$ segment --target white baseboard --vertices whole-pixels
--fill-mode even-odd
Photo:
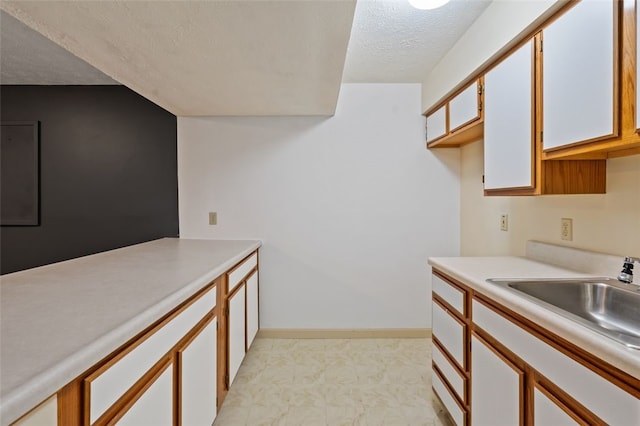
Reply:
[[[426,328],[388,329],[265,329],[263,328],[258,331],[258,337],[267,338],[296,339],[346,339],[369,338],[430,338],[433,330]]]

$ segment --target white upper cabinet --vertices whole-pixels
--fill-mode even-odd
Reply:
[[[447,133],[446,116],[446,106],[444,106],[427,116],[427,126],[426,130],[427,138],[427,142],[430,142],[443,136]]]
[[[614,20],[617,2],[597,0],[582,0],[543,30],[542,70],[543,134],[543,149],[548,150],[596,139],[603,139],[617,134],[617,122],[613,119],[616,111],[617,94],[615,72],[616,68],[617,48]]]
[[[480,114],[478,100],[478,84],[477,81],[451,100],[449,104],[449,128],[451,132],[475,120],[480,118]]]
[[[640,81],[640,48],[636,48],[636,91],[635,114],[635,128],[640,130],[640,90],[638,90],[637,86]],[[635,11],[636,19],[636,46],[640,45],[640,25],[637,24],[640,23],[640,8],[636,1],[636,7]]]
[[[533,128],[533,40],[517,50],[485,75],[484,152],[485,190],[512,188],[534,187],[533,170],[534,165],[533,152],[534,141]]]

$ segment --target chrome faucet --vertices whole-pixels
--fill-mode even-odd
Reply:
[[[619,281],[630,284],[633,282],[633,270],[634,262],[638,262],[640,265],[640,259],[633,257],[625,257],[622,271],[620,273],[617,278]]]

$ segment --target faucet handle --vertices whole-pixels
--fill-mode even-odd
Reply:
[[[623,268],[617,278],[619,281],[630,284],[633,282],[633,270],[634,262],[640,263],[640,259],[628,256],[623,259],[624,261]]]

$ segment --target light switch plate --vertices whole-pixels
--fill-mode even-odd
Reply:
[[[572,218],[561,218],[561,239],[564,240],[568,241],[572,241],[573,234],[572,229]]]
[[[506,214],[502,214],[500,217],[500,230],[503,231],[508,231],[508,215]]]
[[[217,212],[209,212],[209,225],[216,225],[217,223]]]

